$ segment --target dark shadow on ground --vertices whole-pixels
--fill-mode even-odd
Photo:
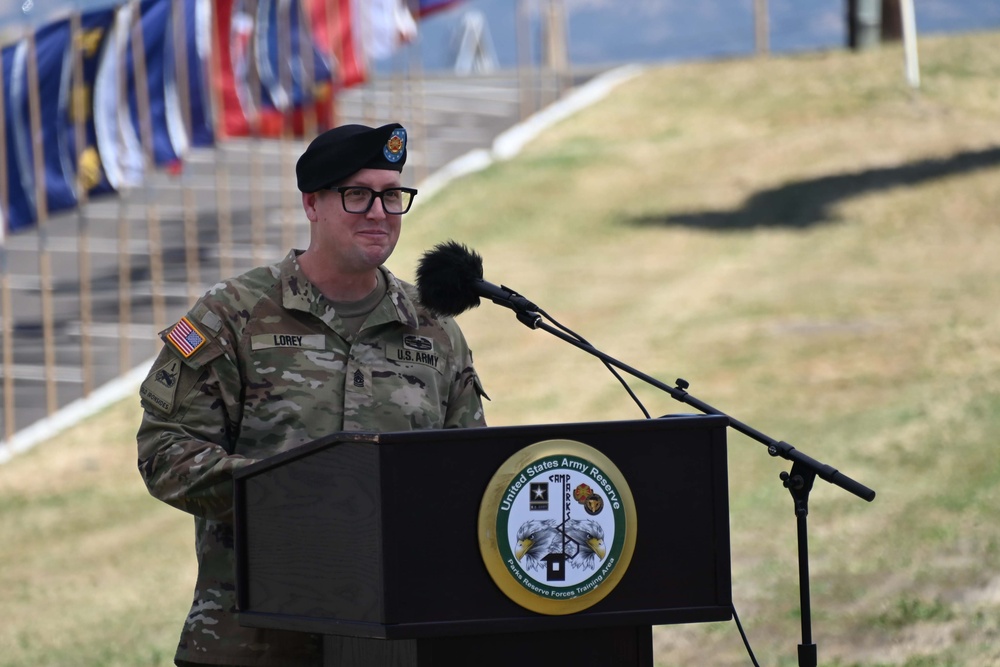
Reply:
[[[1000,166],[1000,146],[984,150],[962,152],[944,159],[930,159],[897,166],[829,176],[789,183],[780,187],[756,193],[746,201],[742,207],[733,210],[639,216],[629,219],[630,224],[646,226],[679,226],[707,230],[734,231],[758,228],[806,228],[835,221],[833,209],[837,204],[847,199],[874,191],[921,184],[933,180],[993,167]]]

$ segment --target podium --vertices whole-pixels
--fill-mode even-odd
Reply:
[[[324,664],[345,667],[427,667],[571,664],[572,660],[652,667],[652,625],[731,620],[732,613],[726,433],[727,417],[691,415],[646,420],[383,433],[336,433],[245,468],[235,475],[235,528],[239,617],[241,625],[324,634]],[[537,613],[514,601],[491,576],[484,564],[478,520],[485,493],[498,469],[524,448],[548,441],[582,443],[612,461],[630,488],[635,515],[634,546],[627,568],[611,590],[592,606],[573,613]]]

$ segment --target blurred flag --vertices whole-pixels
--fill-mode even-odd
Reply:
[[[144,170],[142,147],[127,104],[123,100],[126,85],[125,72],[126,53],[130,45],[130,32],[134,14],[134,4],[124,4],[116,12],[114,21],[107,35],[104,51],[98,65],[93,91],[93,110],[95,131],[99,155],[108,181],[115,190],[136,187],[141,184]]]
[[[328,127],[332,119],[333,61],[328,50],[322,49],[308,25],[317,15],[310,12],[306,21],[302,20],[302,0],[258,0],[255,4],[244,0],[217,0],[215,4],[217,53],[215,77],[221,105],[220,134],[224,136],[280,136],[288,116],[295,135],[302,135],[305,115],[313,111],[320,127]],[[313,9],[317,0],[305,0],[311,3],[307,9]],[[320,30],[328,29],[329,23],[324,22]]]
[[[172,0],[144,0],[139,4],[142,48],[138,53],[130,44],[125,58],[128,87],[127,97],[133,123],[137,131],[142,127],[138,96],[142,82],[138,80],[136,56],[144,58],[145,79],[144,94],[148,95],[153,161],[156,166],[172,166],[177,164],[188,148],[188,139],[181,112],[175,76],[176,72],[175,46],[172,37]]]
[[[417,26],[404,0],[355,0],[354,8],[357,21],[356,28],[358,34],[362,36],[365,56],[370,60],[383,60],[389,58],[403,45],[413,40],[417,33]]]
[[[419,0],[418,13],[419,18],[423,18],[431,14],[451,7],[460,3],[463,0]]]
[[[66,126],[69,134],[68,147],[70,159],[76,166],[76,186],[83,189],[91,196],[110,193],[114,190],[106,174],[98,151],[93,109],[94,89],[99,63],[108,42],[107,37],[114,20],[115,12],[111,7],[87,12],[81,15],[78,42],[80,53],[82,75],[80,81],[74,81]],[[82,153],[77,157],[76,133],[78,123],[83,132]]]
[[[26,75],[25,68],[27,49],[26,41],[22,40],[0,50],[0,61],[2,61],[4,86],[3,97],[5,124],[4,128],[6,153],[3,157],[4,176],[7,187],[7,230],[12,232],[32,226],[37,221],[33,197],[34,179],[30,172],[23,170],[21,156],[26,148],[25,139],[30,136],[21,112],[26,98]]]
[[[355,12],[352,6],[356,0],[307,0],[310,19],[317,46],[331,64],[338,88],[347,88],[364,82],[366,78],[365,58],[355,37],[354,20]]]
[[[202,148],[214,145],[214,135],[209,74],[210,55],[212,47],[212,0],[184,0],[184,8],[188,79],[188,100],[191,118],[191,144]]]
[[[409,42],[416,36],[417,26],[404,0],[308,0],[310,17],[317,44],[326,57],[333,63],[335,78],[340,88],[347,88],[364,82],[368,77],[369,61],[388,58],[403,44]]]
[[[307,23],[302,22],[302,9],[299,0],[258,0],[255,39],[256,64],[261,86],[261,101],[259,131],[263,136],[280,136],[286,114],[291,117],[293,133],[301,135],[304,129],[304,114],[330,108],[332,70],[330,61],[316,45]]]
[[[149,152],[155,165],[175,167],[190,145],[181,112],[175,74],[175,48],[172,33],[171,0],[144,0],[140,4],[126,3],[118,8],[98,67],[94,90],[94,118],[99,154],[109,182],[116,190],[125,187],[136,187],[142,182],[144,165],[139,94],[146,96],[150,134]],[[142,43],[132,39],[137,26]],[[145,74],[143,83],[137,80],[141,73]]]
[[[44,181],[47,210],[52,213],[76,207],[74,152],[72,144],[72,135],[69,130],[69,113],[73,66],[71,45],[71,27],[68,19],[51,23],[40,28],[35,35],[35,47],[37,60],[39,112],[41,125]],[[33,170],[34,156],[29,146],[27,164]],[[29,108],[27,104],[22,108],[28,119]]]
[[[72,69],[70,24],[67,19],[43,26],[32,36],[3,49],[5,92],[5,131],[7,152],[4,162],[8,192],[9,230],[14,231],[31,226],[38,221],[38,207],[32,121],[32,113],[38,114],[42,154],[42,186],[48,211],[56,212],[73,208],[77,202],[74,184],[75,176],[69,143],[71,137],[67,127]],[[34,41],[38,110],[31,109],[32,82],[28,74],[29,60],[32,56],[30,40]]]
[[[250,50],[253,31],[253,16],[244,9],[244,0],[216,0],[215,41],[218,51],[214,64],[215,68],[214,77],[220,103],[218,128],[221,136],[248,136],[250,132],[249,120],[255,112],[253,106],[248,81],[250,70]]]

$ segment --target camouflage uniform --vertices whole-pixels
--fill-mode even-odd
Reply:
[[[241,627],[236,618],[232,513],[232,472],[253,462],[338,431],[395,431],[434,428],[484,426],[482,391],[467,344],[457,324],[449,318],[435,318],[418,304],[414,287],[402,282],[381,267],[388,292],[368,317],[357,336],[351,336],[327,300],[302,274],[294,251],[276,265],[256,269],[212,288],[178,324],[162,333],[165,345],[139,391],[145,414],[137,436],[139,469],[152,495],[195,516],[198,582],[176,656],[178,660],[214,664],[299,666],[320,664],[320,640],[312,635]]]

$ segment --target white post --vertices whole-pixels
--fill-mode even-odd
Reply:
[[[900,0],[900,7],[902,23],[904,48],[906,77],[909,84],[912,88],[920,88],[920,77],[917,46],[917,40],[915,16],[913,0]]]

